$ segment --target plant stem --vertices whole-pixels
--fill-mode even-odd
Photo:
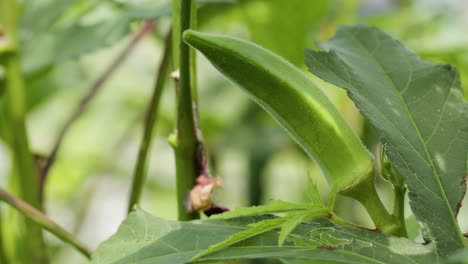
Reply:
[[[26,103],[24,83],[20,61],[18,33],[17,25],[19,20],[19,9],[15,0],[2,0],[0,3],[0,15],[6,36],[9,42],[9,51],[4,57],[6,84],[5,99],[6,97],[8,127],[10,131],[8,139],[12,156],[13,171],[15,171],[17,177],[11,179],[15,182],[19,188],[20,196],[33,206],[40,209],[41,207],[39,202],[37,172],[29,147],[25,123],[26,113]],[[30,223],[26,219],[25,224],[25,235],[21,235],[25,248],[20,249],[24,252],[28,252],[28,257],[24,257],[33,263],[47,263],[47,257],[45,245],[43,240],[42,231],[38,226]]]
[[[353,198],[361,203],[366,209],[374,223],[376,228],[377,228],[383,232],[396,235],[401,235],[402,231],[398,219],[397,219],[387,211],[376,191],[374,183],[374,176],[371,176],[360,182],[349,191],[340,192],[344,195]],[[374,171],[371,172],[373,175]]]
[[[262,174],[264,171],[268,161],[272,154],[268,152],[262,152],[253,150],[251,155],[249,156],[248,165],[248,176],[249,174],[248,183],[248,201],[250,206],[260,205],[262,203],[263,193],[263,187]]]
[[[139,203],[144,183],[146,179],[147,171],[147,157],[151,144],[154,126],[155,126],[158,109],[161,96],[169,70],[170,60],[172,48],[172,34],[170,30],[165,39],[163,56],[159,65],[155,84],[152,97],[146,112],[145,119],[143,136],[141,141],[136,165],[134,173],[133,181],[128,209],[129,213],[135,205]]]
[[[405,202],[404,204],[405,199],[406,187],[402,186],[403,187],[395,186],[394,187],[394,194],[393,215],[399,222],[400,227],[400,231],[399,235],[402,236],[407,237],[406,223],[405,221],[404,212]]]
[[[393,185],[394,197],[393,211],[392,214],[398,222],[400,227],[398,235],[407,237],[406,224],[404,216],[404,212],[405,202],[404,204],[406,190],[405,183],[402,177],[395,170],[385,154],[385,150],[382,144],[380,147],[380,174],[382,178],[389,182]]]
[[[356,226],[348,222],[344,219],[340,217],[335,214],[332,214],[330,218],[328,219],[334,223],[338,225],[347,226]]]
[[[190,49],[188,45],[181,41],[179,46],[180,52],[180,73],[179,88],[177,102],[177,122],[176,141],[173,145],[175,154],[176,166],[176,180],[177,190],[178,212],[179,220],[187,220],[194,219],[199,217],[197,213],[188,213],[185,203],[186,197],[193,186],[198,175],[197,156],[198,142],[196,134],[193,110],[191,85],[190,60]],[[192,0],[180,0],[180,31],[173,34],[179,34],[179,39],[182,39],[182,35],[184,31],[190,28],[191,22],[191,18]]]
[[[93,84],[86,95],[81,100],[63,126],[58,136],[50,154],[45,163],[41,173],[40,182],[40,192],[41,202],[43,199],[44,187],[48,173],[56,159],[58,152],[67,133],[76,120],[84,113],[90,103],[95,97],[103,85],[112,75],[115,71],[122,63],[140,40],[154,29],[155,25],[154,21],[147,21],[140,30],[104,71],[101,75]]]
[[[198,139],[201,139],[201,132],[198,125],[199,124],[198,115],[198,106],[197,83],[197,78],[196,55],[196,50],[192,48],[189,49],[190,57],[190,80],[192,96],[192,99],[194,111],[195,124],[196,132],[200,134],[198,135]],[[198,20],[198,15],[197,17],[198,12],[196,2],[196,0],[191,0],[191,11],[190,24],[190,28],[197,28]]]
[[[174,69],[178,69],[180,66],[180,48],[179,50],[180,45],[181,35],[178,33],[181,31],[180,26],[180,24],[181,0],[172,0],[172,33],[173,31],[172,38],[172,43],[173,47],[172,52],[172,57]]]
[[[0,263],[4,263],[7,264],[8,262],[6,254],[5,243],[5,239],[3,231],[3,221],[2,217],[4,217],[2,214],[1,209],[0,207]]]
[[[71,245],[86,256],[86,257],[90,258],[92,254],[91,250],[89,249],[78,241],[69,233],[65,230],[59,226],[45,215],[22,200],[10,194],[6,191],[0,187],[0,199],[16,209],[31,220],[63,241]]]

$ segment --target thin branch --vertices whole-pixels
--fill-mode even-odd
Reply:
[[[147,174],[147,159],[152,140],[152,136],[156,121],[159,104],[161,96],[169,70],[170,61],[172,49],[172,30],[170,30],[165,39],[163,55],[159,65],[156,80],[153,91],[153,94],[146,112],[142,141],[141,141],[131,189],[130,198],[128,208],[129,213],[140,200],[143,187]]]
[[[155,26],[155,21],[147,21],[139,31],[103,73],[93,84],[86,95],[83,97],[62,128],[58,136],[50,154],[45,163],[40,176],[39,188],[40,188],[39,192],[41,201],[43,200],[44,192],[44,187],[48,173],[55,161],[61,145],[67,133],[72,125],[84,112],[89,104],[99,91],[103,84],[107,81],[126,58],[139,41],[153,30]]]
[[[44,229],[48,231],[63,241],[71,245],[86,256],[86,257],[90,258],[92,254],[92,251],[84,245],[75,239],[72,234],[69,233],[45,215],[22,200],[10,194],[2,188],[0,188],[0,199],[16,209],[32,221],[36,223]]]

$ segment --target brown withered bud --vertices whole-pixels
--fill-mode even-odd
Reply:
[[[202,173],[197,179],[197,184],[190,192],[188,196],[187,203],[187,210],[191,213],[201,211],[207,211],[215,206],[211,200],[211,195],[214,189],[221,186],[221,182],[219,178],[212,178]]]

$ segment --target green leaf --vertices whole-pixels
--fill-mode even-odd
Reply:
[[[48,66],[68,60],[77,58],[84,54],[89,53],[114,44],[118,41],[127,36],[130,31],[130,22],[137,21],[154,20],[171,14],[171,3],[159,4],[152,3],[138,4],[123,4],[119,12],[103,21],[90,25],[81,23],[79,20],[75,21],[68,26],[52,30],[47,30],[60,16],[64,12],[77,0],[64,0],[57,4],[54,0],[49,4],[32,9],[30,13],[26,14],[23,24],[30,32],[34,33],[32,38],[28,39],[22,43],[23,54],[23,64],[26,73],[36,72]],[[233,3],[233,0],[205,0],[198,2],[199,6],[218,3]],[[37,15],[46,13],[48,15]]]
[[[154,10],[149,9],[145,10],[132,10],[109,19],[105,21],[90,25],[85,25],[76,23],[64,28],[52,31],[45,32],[36,36],[24,43],[23,47],[24,57],[24,68],[26,73],[36,72],[51,65],[80,57],[80,56],[114,44],[119,40],[126,36],[130,31],[129,23],[134,20],[149,19],[155,19],[162,16],[166,16],[170,14],[170,9],[166,8],[162,9]]]
[[[318,209],[317,209],[315,210],[309,210],[305,212],[293,213],[292,213],[285,217],[283,217],[287,219],[281,225],[281,229],[279,233],[278,241],[278,245],[281,246],[286,242],[287,237],[298,225],[307,220],[309,220],[325,216],[329,213],[326,211]]]
[[[326,207],[323,202],[320,196],[320,194],[318,188],[318,187],[314,182],[310,176],[308,179],[309,181],[306,194],[307,194],[308,197],[314,205],[324,208]],[[333,192],[332,195],[334,195]]]
[[[376,28],[365,26],[345,26],[339,28],[335,37],[321,45],[326,52],[306,51],[306,62],[310,71],[324,80],[346,89],[350,97],[378,131],[388,156],[397,172],[404,178],[409,190],[410,205],[419,221],[424,223],[428,230],[426,239],[434,242],[440,255],[445,256],[463,247],[463,238],[456,220],[460,202],[466,189],[466,184],[463,179],[466,171],[466,160],[468,148],[468,104],[464,101],[457,71],[449,65],[438,65],[421,59],[398,42]]]
[[[207,249],[193,257],[192,260],[198,259],[211,253],[218,251],[234,244],[264,233],[271,230],[276,229],[286,222],[290,218],[275,218],[271,219],[268,219],[261,221],[254,223],[256,224],[249,225],[249,229],[236,233],[230,236],[225,240],[219,243],[209,246]]]
[[[272,200],[269,205],[255,206],[248,207],[244,208],[237,208],[233,210],[225,212],[221,214],[213,215],[210,219],[227,219],[239,217],[249,216],[253,216],[263,214],[284,213],[289,212],[309,210],[317,207],[309,204],[299,204],[291,203],[279,200]]]
[[[66,11],[72,5],[80,0],[61,0],[57,1],[51,0],[53,1],[47,1],[45,4],[41,1],[35,1],[30,5],[26,7],[25,14],[21,18],[21,28],[26,31],[30,34],[41,34],[48,30]]]
[[[464,248],[464,249],[450,256],[449,257],[445,263],[448,264],[464,264],[468,263],[468,248]]]
[[[206,250],[200,253],[193,258],[196,259],[227,247],[233,244],[243,241],[247,239],[277,228],[281,229],[279,233],[278,242],[279,247],[283,245],[287,237],[292,231],[295,228],[303,221],[326,216],[329,214],[328,210],[321,208],[315,208],[306,211],[289,213],[285,216],[281,218],[268,219],[263,221],[258,222],[250,226],[250,229],[234,234],[227,239],[221,242],[211,246]]]
[[[199,261],[223,261],[236,259],[280,258],[290,260],[299,259],[313,261],[320,263],[391,263],[399,264],[404,263],[437,263],[437,258],[430,247],[420,245],[403,238],[398,238],[383,234],[350,227],[337,226],[326,220],[318,220],[310,223],[303,223],[293,230],[282,247],[277,246],[278,236],[277,231],[269,231],[258,235],[204,257]],[[249,228],[249,226],[263,220],[271,220],[276,218],[265,216],[237,218],[230,220],[200,220],[188,222],[178,222],[156,218],[138,209],[129,215],[119,228],[116,234],[100,245],[94,254],[91,263],[98,264],[105,264],[109,263],[118,264],[130,263],[153,264],[179,264],[191,262],[192,257],[206,249],[211,245],[226,240],[229,236]]]

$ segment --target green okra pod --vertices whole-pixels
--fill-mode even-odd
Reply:
[[[292,137],[318,165],[321,169],[329,184],[337,191],[349,190],[355,184],[370,176],[373,169],[373,158],[346,123],[335,107],[323,92],[300,70],[285,60],[269,51],[255,44],[242,40],[225,36],[197,32],[190,30],[185,32],[184,37],[185,42],[201,52],[218,70],[245,90],[250,96],[255,101],[274,117],[289,133]]]

